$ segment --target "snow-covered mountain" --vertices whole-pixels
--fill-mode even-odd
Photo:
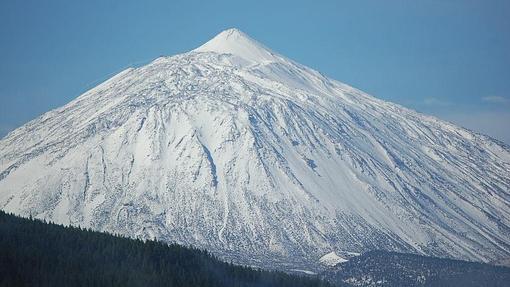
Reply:
[[[510,255],[510,148],[488,137],[370,96],[277,54],[236,29],[229,29],[191,52],[169,57],[161,57],[142,67],[127,69],[64,106],[49,112],[10,133],[0,141],[0,208],[9,212],[136,237],[157,239],[205,248],[224,258],[248,265],[316,270],[333,261],[343,260],[345,254],[381,249],[485,261],[508,259]]]

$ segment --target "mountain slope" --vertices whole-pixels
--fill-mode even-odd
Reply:
[[[150,238],[205,248],[226,259],[245,264],[285,269],[296,268],[315,271],[323,268],[318,259],[327,254],[383,249],[482,261],[501,260],[510,257],[510,152],[509,147],[490,138],[376,98],[324,76],[273,52],[238,30],[232,29],[223,32],[196,50],[176,56],[159,58],[144,67],[127,69],[66,105],[43,115],[12,132],[0,141],[0,209],[12,212],[139,238]]]

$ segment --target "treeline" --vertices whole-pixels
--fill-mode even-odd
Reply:
[[[170,286],[189,287],[212,286],[248,286],[252,287],[267,286],[329,286],[329,284],[314,278],[294,276],[279,272],[263,271],[222,262],[205,251],[152,241],[143,241],[119,237],[74,227],[65,227],[32,219],[22,218],[0,211],[0,286]]]

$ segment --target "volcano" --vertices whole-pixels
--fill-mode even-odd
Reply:
[[[510,148],[498,141],[455,125],[373,97],[278,54],[236,29],[228,29],[198,48],[180,55],[158,58],[147,65],[122,71],[64,106],[48,112],[13,131],[0,141],[0,209],[17,214],[143,239],[154,239],[207,249],[221,258],[242,264],[287,270],[298,268],[315,271],[345,260],[354,254],[377,249],[488,262],[510,258]]]

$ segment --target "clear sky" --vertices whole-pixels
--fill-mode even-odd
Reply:
[[[2,0],[0,6],[0,136],[43,113],[68,102],[112,75],[129,66],[138,66],[162,55],[172,55],[193,49],[226,28],[236,27],[279,53],[318,70],[327,75],[383,99],[395,102],[424,113],[431,114],[510,143],[510,0],[435,0],[411,1],[407,0],[299,1],[114,1],[30,1]]]

